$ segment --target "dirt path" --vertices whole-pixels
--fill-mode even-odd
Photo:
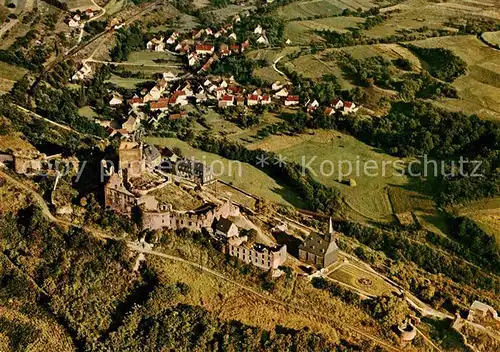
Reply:
[[[8,31],[14,26],[18,23],[18,19],[11,19],[10,22],[9,22],[2,27],[0,29],[0,38]]]
[[[302,307],[287,303],[260,292],[248,286],[242,284],[212,269],[180,257],[174,256],[161,252],[152,250],[133,242],[127,241],[127,246],[134,251],[182,263],[194,267],[220,279],[230,283],[266,301],[274,303],[296,311],[315,316],[326,320],[340,330],[348,330],[376,343],[389,351],[399,351],[399,349],[371,334],[363,331],[345,322],[337,322],[327,315],[311,311]],[[86,226],[82,226],[58,219],[52,215],[48,206],[43,198],[35,191],[26,185],[0,170],[0,175],[10,182],[32,195],[41,208],[44,215],[49,221],[68,226],[82,228],[97,237],[104,239],[109,239],[122,240],[106,234],[101,231]]]
[[[182,65],[174,65],[154,64],[144,64],[129,62],[119,62],[107,61],[97,60],[89,58],[85,60],[85,62],[98,63],[107,65],[111,65],[132,66],[150,67],[167,68],[178,68]]]

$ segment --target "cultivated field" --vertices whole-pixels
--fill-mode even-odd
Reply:
[[[320,42],[324,40],[321,37],[313,33],[316,30],[334,30],[340,32],[346,31],[349,27],[356,28],[359,23],[364,21],[364,19],[357,17],[331,17],[312,20],[292,21],[286,23],[284,34],[284,38],[292,40],[292,44],[305,45],[309,44],[312,42]]]
[[[458,90],[460,99],[459,100],[451,99],[442,100],[437,103],[454,110],[461,111],[470,114],[476,114],[480,117],[494,119],[500,119],[500,101],[498,98],[500,95],[500,58],[499,51],[490,47],[479,40],[476,36],[461,36],[434,38],[413,42],[414,45],[425,47],[441,47],[449,49],[462,58],[468,64],[468,71],[466,75],[460,77],[453,82],[453,86]]]
[[[500,31],[495,31],[497,32],[486,32],[482,34],[482,38],[487,42],[492,45],[500,47]]]
[[[310,0],[306,1],[300,1],[291,3],[281,7],[276,10],[276,14],[285,20],[304,19],[316,16],[331,16],[339,14],[345,9],[357,9],[359,8],[366,9],[374,6],[373,2],[365,0]]]
[[[263,197],[273,202],[301,207],[304,207],[304,204],[297,195],[290,190],[279,184],[275,180],[259,169],[248,164],[226,159],[214,154],[204,152],[200,150],[192,148],[186,143],[174,138],[165,138],[147,137],[146,142],[156,145],[174,147],[176,146],[180,148],[185,156],[193,157],[206,163],[213,166],[214,173],[216,177],[258,196]]]

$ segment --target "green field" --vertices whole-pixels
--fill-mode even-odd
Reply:
[[[297,44],[306,45],[312,42],[320,42],[324,40],[321,37],[314,33],[315,30],[333,30],[341,32],[345,31],[351,27],[357,27],[357,24],[364,21],[362,18],[356,17],[343,17],[331,17],[312,20],[292,21],[286,23],[284,34],[284,38],[292,40],[292,44]]]
[[[469,114],[476,114],[482,118],[495,119],[500,119],[500,81],[500,56],[497,50],[490,47],[479,40],[476,36],[471,35],[469,36],[459,36],[435,38],[413,42],[415,45],[425,47],[440,47],[448,49],[452,51],[466,62],[468,66],[468,71],[466,75],[460,77],[453,82],[453,86],[458,90],[460,99],[459,100],[449,99],[442,100],[437,103],[452,110],[458,111],[462,111]]]
[[[339,14],[346,8],[350,8],[352,9],[360,7],[368,8],[356,1],[352,1],[346,0],[347,1],[331,0],[313,0],[311,1],[299,1],[288,4],[277,9],[276,14],[285,20],[304,19],[314,16],[323,15],[331,16]],[[370,2],[363,1],[365,5]]]
[[[317,180],[328,186],[338,188],[344,197],[346,202],[349,214],[359,216],[363,218],[382,221],[391,219],[392,210],[387,191],[388,186],[400,187],[405,188],[408,183],[407,176],[393,175],[394,168],[387,163],[384,168],[383,162],[394,162],[396,158],[378,152],[371,147],[357,140],[351,136],[332,131],[315,131],[313,135],[289,136],[272,136],[249,145],[250,149],[262,149],[279,153],[296,162],[310,165],[316,174]],[[363,164],[372,159],[377,165],[378,176],[366,175],[363,171]],[[345,162],[341,174],[348,174],[347,161],[352,164],[352,172],[350,176],[341,176],[339,181],[339,162]],[[351,187],[345,183],[351,178],[357,182],[357,187]],[[413,198],[417,207],[420,195]],[[334,170],[332,175],[331,165],[328,161],[333,162]],[[324,174],[320,172],[323,163]],[[359,174],[356,169],[359,162]],[[308,164],[315,157],[314,161]]]
[[[263,197],[273,202],[301,207],[305,206],[299,197],[290,190],[281,185],[261,170],[248,164],[226,159],[214,154],[204,152],[193,148],[186,143],[174,138],[165,138],[149,137],[144,140],[152,144],[161,146],[178,147],[182,150],[184,156],[190,157],[194,157],[213,166],[214,173],[216,177],[254,194],[260,197]]]
[[[148,81],[148,79],[130,78],[123,78],[112,74],[109,80],[111,83],[115,84],[120,87],[128,89],[133,89],[137,88],[136,85]]]

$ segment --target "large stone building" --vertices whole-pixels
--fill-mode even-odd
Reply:
[[[249,248],[243,245],[236,246],[229,243],[227,246],[227,251],[229,255],[234,256],[246,263],[252,264],[265,270],[276,269],[286,261],[287,256],[286,245],[281,246],[269,247],[262,244],[254,244],[253,247]]]
[[[117,173],[113,173],[104,187],[105,191],[105,205],[111,209],[119,213],[130,217],[135,207],[141,207],[143,214],[143,229],[153,229],[153,230],[162,228],[175,229],[186,228],[195,231],[210,227],[220,219],[238,215],[239,211],[238,207],[232,205],[229,201],[221,205],[207,204],[198,209],[190,211],[175,211],[170,204],[160,204],[155,197],[147,194],[141,194],[134,192],[127,188],[127,183],[121,169]]]
[[[211,182],[215,179],[212,171],[210,167],[206,165],[202,162],[191,158],[182,158],[177,161],[174,166],[174,170],[175,174],[203,185]]]
[[[336,243],[336,239],[339,234],[333,230],[332,221],[330,217],[328,233],[322,235],[318,233],[312,232],[299,248],[299,259],[304,262],[312,265],[318,268],[325,268],[337,261],[339,249]]]

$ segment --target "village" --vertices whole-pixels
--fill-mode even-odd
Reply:
[[[360,107],[350,101],[344,101],[337,97],[331,97],[329,104],[322,107],[316,99],[306,99],[298,94],[294,94],[294,86],[284,76],[283,81],[276,81],[267,87],[257,88],[249,88],[238,83],[233,76],[210,75],[210,69],[215,62],[223,60],[232,55],[241,55],[250,48],[250,40],[238,38],[233,29],[241,20],[240,15],[235,15],[231,23],[221,27],[216,31],[209,28],[195,30],[190,34],[173,31],[167,39],[163,37],[153,38],[145,44],[146,50],[154,52],[164,52],[182,56],[186,66],[186,74],[177,75],[169,71],[163,73],[161,77],[151,89],[143,89],[136,91],[133,97],[126,99],[117,92],[111,92],[113,97],[109,102],[110,108],[118,108],[124,105],[129,107],[128,114],[119,121],[95,120],[105,128],[111,136],[117,135],[127,137],[133,134],[143,122],[155,128],[161,119],[176,120],[189,117],[186,107],[190,104],[198,108],[203,106],[223,110],[227,110],[238,107],[244,107],[245,111],[260,106],[280,106],[302,110],[310,114],[320,111],[327,117],[337,114],[344,115],[355,114]],[[80,69],[73,77],[73,81],[84,80],[92,76],[92,67],[84,60]],[[253,31],[256,46],[268,46],[265,28],[259,25]]]

